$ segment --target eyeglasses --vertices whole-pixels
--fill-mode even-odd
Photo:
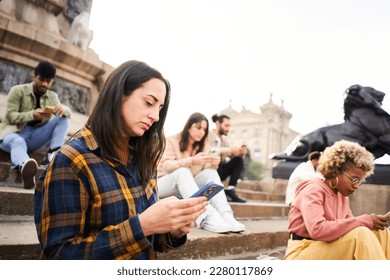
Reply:
[[[351,181],[353,185],[357,185],[359,186],[365,182],[365,180],[364,179],[360,179],[357,177],[353,177],[343,170],[341,170]]]

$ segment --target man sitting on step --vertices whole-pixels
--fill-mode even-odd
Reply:
[[[216,114],[212,116],[212,121],[216,123],[216,128],[209,133],[208,140],[211,153],[218,153],[221,157],[221,161],[218,168],[218,173],[222,181],[224,181],[229,177],[228,185],[225,189],[226,196],[229,197],[232,202],[245,203],[245,199],[241,198],[236,194],[235,189],[238,181],[244,169],[244,157],[247,153],[247,148],[245,144],[240,147],[236,146],[230,147],[226,138],[229,132],[231,125],[230,117],[226,115],[220,115]]]
[[[34,159],[29,157],[28,153],[37,150],[50,142],[48,152],[42,164],[47,164],[51,159],[59,148],[64,144],[69,125],[69,118],[71,114],[71,110],[60,102],[57,93],[48,90],[52,83],[56,73],[56,69],[54,65],[47,61],[42,61],[35,68],[31,83],[17,85],[12,87],[7,97],[6,107],[0,128],[0,149],[10,153],[13,169],[20,173],[24,184],[24,188],[29,189],[34,188],[35,184],[35,177],[38,167],[37,163]]]

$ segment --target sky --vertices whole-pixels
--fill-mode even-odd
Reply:
[[[323,126],[342,123],[344,114],[342,109],[345,90],[352,85],[370,86],[386,93],[382,108],[390,113],[390,1],[384,0],[168,0],[112,0],[108,1],[93,0],[89,27],[94,33],[90,48],[97,53],[102,61],[114,67],[128,60],[140,60],[159,70],[172,83],[171,101],[164,131],[169,135],[180,131],[191,113],[200,112],[210,117],[231,105],[237,112],[244,108],[260,114],[260,107],[270,100],[270,93],[275,104],[283,107],[292,114],[289,128],[303,135]]]

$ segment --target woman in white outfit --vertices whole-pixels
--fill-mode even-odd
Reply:
[[[158,167],[158,193],[161,198],[167,197],[173,195],[180,196],[183,198],[187,198],[197,191],[200,187],[209,182],[214,182],[223,185],[217,171],[220,160],[220,156],[215,154],[210,154],[203,151],[208,151],[207,143],[206,139],[209,131],[209,124],[207,119],[202,113],[194,113],[188,119],[181,133],[167,137],[166,146],[164,153]],[[228,202],[224,192],[220,192],[211,199],[206,212],[199,217],[196,222],[197,226],[213,232],[221,233],[232,232],[240,232],[245,230],[245,226],[237,221],[233,216],[233,212]]]

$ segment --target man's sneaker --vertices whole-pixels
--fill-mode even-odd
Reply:
[[[45,155],[45,157],[41,163],[40,164],[40,165],[45,166],[49,164],[54,157],[58,151],[59,150],[55,150],[57,151],[49,152]]]
[[[239,203],[244,203],[248,202],[246,200],[239,197],[238,196],[235,191],[234,189],[229,189],[225,190],[225,192],[226,196],[230,198],[230,200],[228,201]]]
[[[30,158],[24,162],[21,166],[21,175],[25,190],[26,189],[31,189],[35,187],[36,181],[35,176],[37,172],[38,167],[37,162],[32,158]]]
[[[245,225],[242,225],[244,224],[238,222],[234,217],[232,212],[227,212],[223,214],[222,218],[229,224],[230,224],[231,232],[235,232],[236,233],[240,232],[245,231]]]

